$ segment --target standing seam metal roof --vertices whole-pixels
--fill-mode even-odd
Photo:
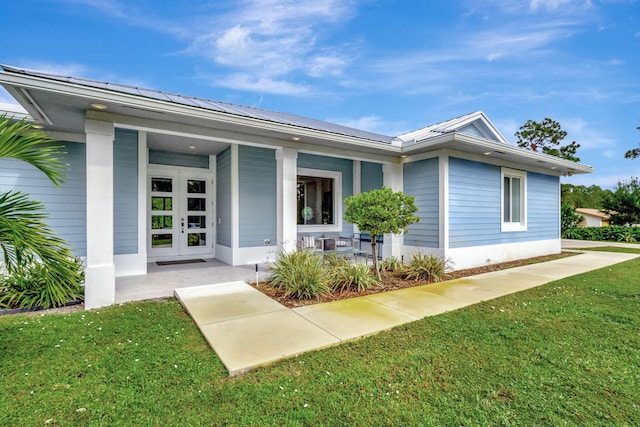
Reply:
[[[278,112],[252,107],[201,98],[175,94],[154,90],[75,77],[18,68],[5,65],[0,65],[5,72],[20,74],[94,88],[132,95],[219,112],[305,128],[354,137],[390,144],[395,141],[395,137],[374,133],[324,121],[286,113]]]

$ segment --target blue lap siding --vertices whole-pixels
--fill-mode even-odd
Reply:
[[[383,185],[383,175],[382,164],[378,163],[374,163],[362,161],[361,164],[361,192],[367,192],[372,190],[381,188]]]
[[[231,226],[232,222],[231,197],[231,149],[227,149],[217,155],[216,166],[217,179],[216,180],[216,207],[218,222],[216,233],[216,243],[223,246],[231,247]]]
[[[405,164],[403,167],[404,187],[404,193],[415,197],[415,201],[418,208],[416,215],[420,217],[420,221],[409,226],[408,232],[404,238],[404,245],[434,248],[439,248],[439,162],[438,158],[434,158]]]
[[[137,131],[121,129],[115,129],[114,152],[114,254],[134,254],[138,252],[138,137]]]
[[[70,167],[65,171],[66,178],[64,183],[57,187],[40,171],[27,163],[13,159],[0,159],[0,191],[19,191],[29,194],[30,198],[43,202],[49,217],[45,221],[53,231],[68,242],[75,256],[86,256],[86,155],[85,144],[69,142],[64,142],[61,150],[67,153],[60,157]]]
[[[275,155],[276,150],[246,146],[238,146],[239,164],[239,247],[248,247],[263,246],[265,239],[269,240],[271,245],[275,245],[277,241],[277,167]]]
[[[497,166],[450,157],[449,164],[449,244],[451,248],[456,248],[552,239],[559,237],[559,199],[559,178],[530,172],[527,173],[527,231],[501,232],[501,168]]]

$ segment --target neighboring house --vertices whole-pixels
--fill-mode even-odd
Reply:
[[[586,208],[576,208],[576,213],[582,216],[583,220],[577,226],[586,227],[601,227],[608,226],[609,224],[610,215],[598,209]]]
[[[52,138],[64,141],[65,160],[70,166],[66,183],[57,189],[45,177],[23,162],[0,159],[0,190],[25,190],[45,203],[51,215],[50,224],[86,261],[86,308],[114,304],[116,276],[146,274],[148,261],[214,257],[232,266],[273,260],[275,249],[294,250],[300,233],[353,235],[354,227],[343,219],[343,200],[353,194],[385,186],[415,196],[421,222],[411,225],[407,235],[384,236],[383,256],[408,256],[414,252],[434,253],[451,259],[457,269],[546,254],[560,253],[560,176],[593,172],[591,167],[512,146],[482,112],[476,112],[396,137],[382,135],[295,115],[116,84],[2,66],[0,82],[28,112],[33,121],[42,126]]]

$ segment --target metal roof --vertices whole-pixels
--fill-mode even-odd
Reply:
[[[83,86],[139,96],[147,98],[219,112],[305,128],[349,136],[390,144],[395,141],[395,137],[375,133],[357,129],[333,123],[292,114],[272,111],[263,109],[207,99],[164,92],[156,90],[75,77],[18,68],[0,64],[4,71],[58,81]]]

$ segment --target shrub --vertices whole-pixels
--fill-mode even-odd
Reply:
[[[341,265],[336,266],[333,272],[334,285],[333,290],[344,291],[353,290],[359,292],[366,290],[377,285],[378,283],[378,279],[367,263],[356,263],[354,264],[346,262]]]
[[[402,272],[404,267],[400,260],[393,256],[382,260],[380,264],[380,269],[383,271]]]
[[[273,287],[284,291],[286,296],[291,296],[298,299],[309,299],[316,298],[330,291],[330,287],[331,275],[323,262],[322,257],[314,255],[313,251],[307,250],[302,250],[289,253],[280,251],[277,255],[274,265],[270,267],[271,279],[269,283]]]
[[[442,280],[449,267],[449,263],[443,259],[430,254],[430,255],[420,253],[412,255],[409,264],[406,268],[404,274],[405,278],[417,280],[428,280],[438,282]]]
[[[566,236],[568,238],[580,240],[607,241],[628,242],[635,242],[640,241],[640,227],[632,226],[608,226],[604,227],[578,227],[568,230]]]
[[[71,260],[65,260],[62,268],[39,262],[31,261],[14,269],[5,275],[0,275],[0,307],[9,308],[31,308],[35,307],[50,308],[62,306],[71,301],[82,299],[84,291],[83,287],[84,275],[82,262],[76,258]],[[66,271],[65,277],[60,277],[55,273],[59,271]]]

